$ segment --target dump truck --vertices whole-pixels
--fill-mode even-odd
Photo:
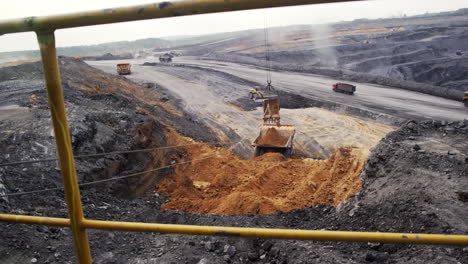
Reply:
[[[162,62],[172,62],[172,57],[174,56],[170,55],[172,54],[166,53],[160,56],[159,57],[159,61]]]
[[[253,144],[255,148],[254,156],[257,157],[262,155],[268,153],[274,152],[283,154],[286,158],[290,158],[293,153],[293,142],[294,136],[296,131],[294,125],[272,125],[264,124],[260,129],[260,134],[255,140]]]
[[[274,152],[283,154],[286,158],[290,158],[293,153],[293,141],[296,130],[294,125],[284,125],[280,124],[280,117],[279,112],[280,108],[279,101],[279,97],[270,98],[263,101],[264,121],[263,125],[260,128],[260,132],[258,136],[254,141],[252,145],[255,147],[254,155],[255,157],[260,156],[266,153]]]
[[[336,92],[352,95],[356,90],[356,86],[350,84],[344,83],[336,83],[334,84],[333,85],[333,91]]]
[[[117,73],[120,75],[131,74],[131,64],[129,63],[120,63],[118,64],[117,65]]]
[[[464,93],[463,102],[466,108],[467,106],[468,108],[468,91],[465,91]]]

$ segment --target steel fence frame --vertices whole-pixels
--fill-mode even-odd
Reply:
[[[166,2],[119,8],[114,8],[70,14],[40,17],[31,17],[0,21],[0,35],[12,33],[35,31],[39,43],[56,142],[68,210],[69,218],[60,218],[4,214],[0,214],[0,222],[7,222],[65,227],[72,229],[75,249],[79,263],[92,263],[90,248],[86,229],[117,230],[126,231],[168,233],[223,236],[290,239],[333,241],[376,242],[422,244],[459,245],[468,246],[468,235],[419,234],[371,232],[304,230],[210,226],[183,225],[148,223],[126,222],[91,220],[84,217],[72,150],[56,51],[54,30],[59,29],[131,21],[234,11],[312,4],[357,1],[355,0],[202,0],[185,0],[187,1]]]

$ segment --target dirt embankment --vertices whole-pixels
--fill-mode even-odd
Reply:
[[[326,25],[298,25],[279,28],[270,28],[269,50],[272,67],[279,71],[292,71],[312,73],[350,81],[390,86],[460,101],[468,82],[465,76],[468,70],[468,37],[466,29],[466,9],[448,13],[423,16],[360,21],[350,21]],[[255,65],[261,67],[265,66],[264,56],[265,51],[263,29],[231,33],[229,38],[220,35],[215,42],[205,37],[204,44],[184,46],[184,54],[224,61]]]
[[[355,82],[369,83],[398,88],[423,93],[449,99],[460,101],[463,95],[462,91],[458,90],[426,83],[422,83],[411,80],[402,80],[376,74],[363,72],[356,72],[345,69],[328,68],[311,65],[305,65],[294,63],[283,63],[272,61],[272,69],[279,71],[289,71],[309,73],[326,76],[333,78]],[[253,58],[249,56],[234,54],[227,54],[211,53],[209,56],[201,57],[205,59],[238,63],[248,64],[260,67],[264,67],[265,62],[261,59]]]
[[[108,74],[91,67],[80,60],[64,57],[59,60],[74,155],[161,147],[177,145],[184,134],[201,141],[216,141],[205,128],[195,122],[182,110],[177,108],[174,99],[170,98],[155,86],[140,86],[124,78]],[[34,62],[0,69],[0,90],[4,96],[4,104],[18,104],[0,112],[0,130],[1,162],[47,158],[55,158],[55,147],[46,94],[42,77],[42,62]],[[76,160],[79,181],[103,180],[118,175],[135,173],[167,165],[185,151],[180,148],[116,155]],[[58,171],[50,172],[56,165],[36,163],[31,165],[30,169],[22,167],[0,168],[0,173],[19,173],[18,179],[5,183],[9,192],[26,191],[43,185],[41,177],[33,177],[29,174],[48,174],[46,187],[62,186]],[[141,176],[101,185],[101,191],[125,197],[134,197],[154,187],[155,183],[169,171],[152,171]],[[23,197],[14,197],[11,201],[23,201]]]
[[[265,215],[224,215],[202,214],[160,209],[167,198],[155,192],[147,192],[132,200],[122,199],[92,186],[82,188],[82,199],[86,217],[90,219],[176,224],[286,228],[299,229],[461,234],[467,234],[468,147],[466,140],[468,133],[468,121],[450,122],[409,122],[400,129],[387,135],[372,151],[363,171],[363,189],[352,199],[335,207],[323,205]],[[411,245],[400,245],[385,243],[338,243],[289,240],[273,240],[129,232],[114,232],[95,230],[89,232],[94,263],[319,263],[323,264],[346,263],[468,263],[467,249],[462,247]],[[195,130],[197,123],[184,123],[157,106],[133,100],[131,96],[120,96],[119,92],[90,95],[80,92],[80,87],[64,85],[68,116],[72,127],[71,136],[77,154],[104,152],[135,147],[175,144],[180,138],[174,137],[159,123],[152,123],[152,113],[159,118],[171,117],[177,131],[183,130],[185,125]],[[227,165],[238,161],[228,151],[204,146],[167,156],[169,163],[197,158],[206,158],[213,154],[213,158],[187,165],[179,163],[175,172],[181,178],[182,190],[194,190],[190,195],[196,198],[205,195],[202,190],[218,191],[213,186],[225,186],[218,181],[234,182],[239,190],[262,194],[255,185],[260,183],[288,198],[282,190],[286,189],[300,197],[303,191],[294,188],[308,188],[310,182],[304,171],[310,160],[293,159],[287,162],[272,154],[237,165],[246,171],[256,169],[264,171],[256,179],[246,178],[247,182],[236,181],[237,175],[244,176]],[[1,161],[56,157],[43,83],[34,81],[13,81],[7,77],[0,84],[1,93],[31,109],[29,119],[13,118],[0,122],[0,137]],[[60,263],[77,262],[69,228],[0,223],[0,263]],[[59,170],[54,164],[30,164],[0,168],[1,192],[10,193],[62,186]],[[0,199],[0,210],[4,213],[61,217],[67,217],[63,192],[49,192]],[[333,155],[334,159],[314,163],[314,167],[336,172],[337,181],[342,181],[344,186],[351,186],[350,181],[339,171],[354,167],[358,178],[360,165],[351,165],[346,162],[356,149],[346,149]],[[133,163],[135,157],[115,155],[106,159],[83,161],[77,160],[78,175],[83,181],[91,180],[104,168],[112,168],[112,162],[121,160]],[[123,163],[121,173],[139,172],[146,168],[138,167]],[[320,179],[331,175],[315,174],[317,188],[327,189],[329,181],[320,186]],[[9,68],[31,72],[31,79],[41,72],[27,70],[41,65],[31,64],[26,68]],[[11,91],[28,83],[32,86],[20,94]],[[221,177],[216,182],[210,171],[215,169]],[[336,191],[335,202],[348,194]],[[267,199],[278,198],[286,205],[287,201],[275,194]],[[327,197],[322,197],[324,203],[333,204]],[[227,188],[218,190],[227,194],[231,191]],[[223,175],[221,170],[234,172]],[[73,70],[66,74],[82,72]],[[99,174],[102,178],[112,175]],[[294,178],[301,181],[291,183]],[[124,181],[128,185],[137,183]]]
[[[327,160],[319,160],[295,158],[287,160],[280,153],[269,153],[250,160],[242,160],[227,150],[208,146],[188,148],[189,158],[196,160],[202,158],[211,157],[201,161],[196,161],[186,166],[181,165],[157,187],[156,191],[170,196],[170,201],[161,208],[165,210],[181,210],[194,213],[217,214],[272,214],[278,211],[286,212],[319,204],[336,205],[347,200],[360,190],[362,183],[360,177],[365,161],[359,150],[349,147],[338,148]]]
[[[80,57],[84,60],[120,60],[133,59],[134,57],[131,53],[115,54],[110,53],[106,53],[102,55],[90,56],[88,56]]]

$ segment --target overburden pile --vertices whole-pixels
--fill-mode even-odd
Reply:
[[[357,150],[350,148],[342,147],[337,150],[326,160],[320,160],[296,158],[287,160],[281,153],[268,153],[254,159],[242,160],[225,149],[215,149],[209,146],[198,147],[188,147],[188,153],[191,158],[211,156],[211,158],[195,162],[187,166],[180,166],[169,176],[157,186],[156,191],[170,196],[170,201],[161,208],[165,210],[181,210],[194,213],[217,214],[272,214],[278,211],[286,212],[320,204],[337,205],[347,200],[361,189],[362,183],[360,177],[365,161]]]
[[[76,161],[80,182],[94,181],[173,164],[174,168],[130,179],[81,188],[85,216],[90,219],[156,223],[310,229],[456,234],[468,234],[468,173],[468,120],[450,123],[437,121],[409,122],[385,137],[371,152],[368,160],[354,159],[354,148],[341,148],[327,160],[321,161],[298,159],[286,160],[272,153],[252,160],[239,160],[227,150],[207,145],[147,153],[123,154]],[[94,263],[372,263],[468,263],[468,248],[378,243],[348,243],[252,239],[105,231],[93,230],[89,234]],[[122,78],[103,73],[78,60],[62,58],[60,62],[75,154],[98,153],[194,143],[190,138],[200,142],[216,142],[205,127],[193,121],[189,114],[177,108],[177,101],[158,86],[140,86]],[[15,115],[0,120],[0,162],[56,157],[47,102],[39,64],[29,64],[12,68],[0,68],[0,90],[8,101],[14,102],[29,111],[23,119]],[[53,227],[0,223],[0,263],[58,263],[77,262],[69,230]],[[61,178],[57,162],[0,167],[0,194],[62,187]],[[0,213],[68,217],[63,191],[50,191],[41,193],[0,198]],[[235,199],[263,193],[261,203],[256,204],[247,198],[236,215],[224,215],[225,210],[234,210],[235,203],[226,203],[230,194]],[[190,207],[167,210],[177,199],[177,186],[193,199],[184,204]],[[341,189],[326,178],[333,177],[344,184]],[[208,159],[181,164],[197,158]],[[322,191],[328,195],[311,196]],[[161,193],[152,191],[157,184]],[[149,98],[154,93],[161,97]]]

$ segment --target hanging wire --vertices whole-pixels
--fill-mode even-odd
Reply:
[[[106,179],[89,182],[77,184],[81,187],[85,186],[97,184],[105,182],[113,181],[117,180],[136,176],[151,172],[169,168],[174,167],[178,165],[187,164],[189,163],[207,159],[214,157],[217,154],[214,154],[207,157],[198,159],[188,160],[190,161],[181,162],[161,167],[141,172],[131,174],[127,175],[119,176]],[[0,192],[0,197],[7,197],[23,195],[40,193],[52,191],[64,190],[64,187],[55,187],[57,188],[52,188],[37,190],[22,192],[2,194]],[[234,143],[230,143],[222,144],[220,145],[232,145],[227,150],[231,150],[233,147],[242,142],[242,139]],[[178,145],[181,146],[193,145],[202,144],[206,143],[198,143],[196,144]],[[147,151],[153,149],[145,149],[143,150],[137,150],[140,151]],[[155,148],[158,149],[165,148],[164,146],[160,148]],[[174,146],[170,146],[166,148],[175,147]],[[92,155],[97,155],[95,154],[89,154]],[[111,152],[114,153],[116,152]],[[101,153],[104,154],[106,153]]]
[[[168,149],[174,148],[185,147],[195,145],[206,144],[217,145],[213,143],[192,143],[194,144],[189,144],[169,146],[160,147],[134,150],[117,151],[102,153],[87,154],[74,156],[75,159],[87,158],[92,157],[97,157],[110,155],[123,154],[143,152],[151,151],[153,150]],[[28,160],[26,161],[19,161],[4,163],[0,164],[0,167],[19,165],[26,164],[46,162],[49,162],[58,161],[58,158],[51,158],[49,159]],[[219,144],[220,146],[229,145],[231,144]]]
[[[136,173],[120,176],[110,178],[101,180],[94,181],[83,183],[78,184],[79,186],[80,187],[92,185],[106,182],[118,180],[133,177],[151,172],[169,168],[174,167],[178,165],[186,164],[194,162],[208,159],[213,157],[217,154],[214,154],[207,157],[198,159],[195,159],[170,165],[157,168]],[[37,190],[22,192],[2,194],[0,194],[0,196],[8,197],[15,196],[40,193],[53,191],[64,190],[64,187],[58,187],[56,188],[52,188]]]
[[[271,87],[271,74],[270,69],[271,65],[270,61],[269,42],[268,26],[267,17],[267,10],[264,10],[264,40],[265,52],[264,50],[265,56],[266,73],[267,81],[267,90],[270,85]]]

